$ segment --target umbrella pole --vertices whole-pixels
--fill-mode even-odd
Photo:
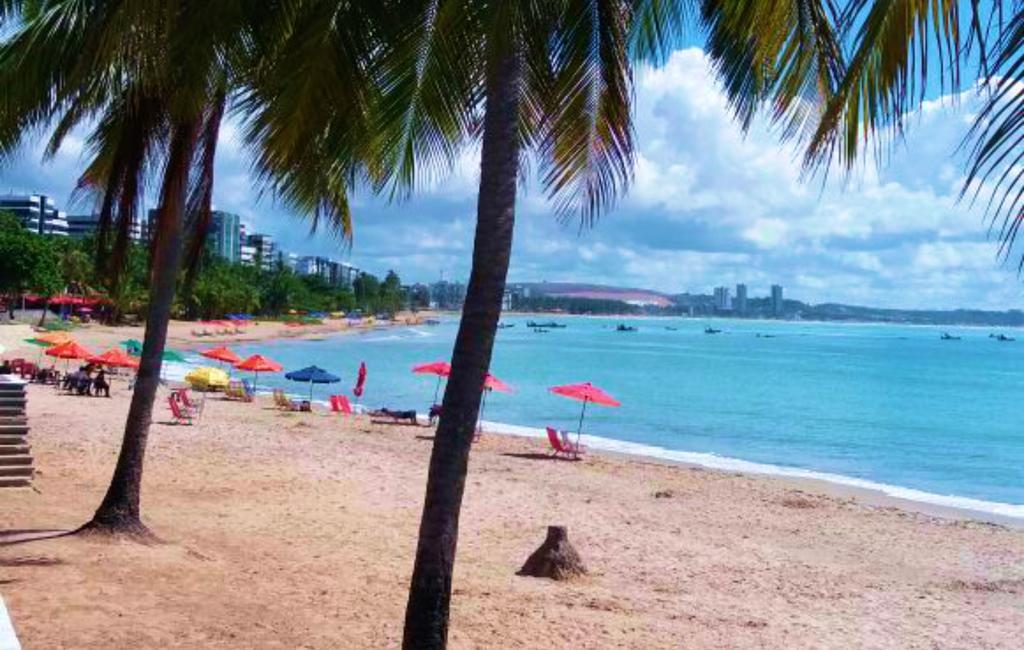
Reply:
[[[579,422],[578,426],[577,441],[577,447],[579,447],[582,430],[582,426],[584,418],[586,407],[588,400],[584,399]]]
[[[484,389],[482,399],[480,411],[478,417],[477,433],[479,434],[482,433],[482,422],[485,409],[486,405],[486,398],[488,393],[490,392],[489,389]]]
[[[437,400],[441,381],[442,378],[441,375],[438,375],[435,387],[435,391],[432,406],[437,404]]]

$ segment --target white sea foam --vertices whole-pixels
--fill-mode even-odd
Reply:
[[[1024,520],[1024,505],[1001,503],[953,495],[936,494],[920,490],[831,473],[747,461],[709,453],[672,450],[661,447],[583,434],[580,441],[590,448],[638,456],[642,456],[701,466],[719,470],[826,481],[835,484],[878,492],[891,497],[932,505],[959,509]],[[546,438],[546,432],[542,429],[489,421],[483,421],[484,431],[509,435],[536,438]]]

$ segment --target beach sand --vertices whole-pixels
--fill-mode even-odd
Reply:
[[[816,490],[813,483],[711,471],[613,455],[593,455],[580,463],[550,460],[543,441],[487,434],[474,446],[462,515],[451,615],[450,648],[1018,648],[1024,626],[1024,532],[989,523],[937,517]],[[147,457],[143,498],[144,519],[165,542],[156,546],[71,536],[0,547],[0,588],[25,648],[385,648],[399,645],[432,434],[429,428],[373,425],[367,419],[276,412],[267,403],[241,404],[210,398],[200,423],[192,427],[170,425],[168,410],[158,403]],[[30,387],[31,436],[38,472],[34,490],[0,490],[0,529],[70,529],[84,522],[99,503],[115,462],[129,397],[124,383],[117,383],[112,399],[63,396],[46,387]],[[565,525],[591,573],[565,584],[514,575],[553,524]]]
[[[380,327],[416,325],[431,316],[430,312],[398,313],[393,321],[379,321],[369,318],[353,325],[344,319],[325,319],[322,324],[293,327],[277,321],[254,321],[247,325],[238,327],[236,332],[230,328],[214,326],[206,326],[186,321],[170,321],[166,346],[173,348],[188,350],[219,345],[257,342],[275,339],[314,339],[346,332],[358,332]],[[98,323],[92,323],[77,326],[68,333],[97,353],[118,345],[120,341],[128,339],[143,340],[144,326],[110,326]],[[27,324],[0,322],[0,346],[4,347],[3,357],[10,358],[19,355],[34,361],[40,354],[39,348],[24,341],[36,335],[34,328]],[[50,358],[43,356],[44,364]]]

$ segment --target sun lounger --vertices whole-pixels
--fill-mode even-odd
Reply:
[[[228,386],[226,386],[223,392],[226,398],[247,402],[253,401],[253,394],[251,388],[248,388],[245,382],[235,381],[231,381]]]
[[[549,443],[554,450],[552,456],[557,457],[561,457],[576,460],[585,453],[585,447],[576,444],[569,441],[567,432],[558,432],[554,428],[548,427],[546,429]]]
[[[168,402],[175,424],[183,424],[192,425],[192,414],[186,409],[183,408],[173,394],[172,396],[168,397]]]
[[[186,388],[180,388],[173,391],[177,398],[179,405],[193,415],[197,414],[200,410],[199,405],[192,401]]]
[[[331,395],[331,411],[335,413],[340,413],[343,415],[352,415],[352,404],[349,403],[348,398],[343,395]]]
[[[303,408],[302,403],[298,401],[289,399],[284,393],[283,390],[275,389],[273,394],[275,405],[279,408],[283,410],[293,411],[310,410],[310,408]]]

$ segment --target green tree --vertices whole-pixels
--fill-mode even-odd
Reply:
[[[35,292],[47,298],[61,290],[62,280],[58,267],[59,260],[55,246],[49,239],[25,229],[18,218],[6,211],[0,211],[0,294],[6,297],[10,309],[24,292]],[[48,308],[44,307],[43,319]]]
[[[265,117],[283,97],[275,91],[275,70],[268,64],[282,46],[299,51],[310,44],[300,25],[323,19],[323,2],[267,3],[257,0],[226,0],[215,4],[193,0],[161,0],[93,2],[31,2],[27,0],[0,3],[0,16],[11,33],[0,50],[0,82],[5,90],[0,109],[0,154],[10,154],[31,129],[56,124],[48,151],[57,151],[65,135],[78,124],[96,124],[89,142],[93,157],[79,184],[100,196],[100,228],[97,262],[108,257],[107,270],[115,279],[121,276],[130,228],[148,180],[158,175],[159,205],[153,229],[144,346],[117,464],[105,497],[85,529],[148,535],[139,513],[143,461],[183,246],[187,242],[192,257],[196,258],[209,222],[217,137],[229,94],[243,106],[258,173],[286,205],[347,232],[349,220],[346,192],[349,175],[337,173],[342,166],[335,157],[328,172],[320,157],[290,155],[287,133],[267,128]],[[338,66],[353,72],[342,85],[318,74],[303,87],[322,112],[324,99],[336,95],[357,96],[371,48],[358,57],[339,59]],[[341,133],[363,134],[355,125],[358,109],[344,116],[352,127]],[[356,30],[363,27],[338,15],[336,25]],[[282,64],[276,74],[293,73],[293,65]],[[184,231],[186,216],[193,229],[189,238]],[[336,54],[336,41],[321,45]],[[290,119],[303,123],[301,113],[291,112]],[[112,229],[115,243],[107,254]]]
[[[392,317],[397,312],[401,310],[404,302],[404,296],[399,275],[392,270],[389,270],[379,289],[379,309]]]

